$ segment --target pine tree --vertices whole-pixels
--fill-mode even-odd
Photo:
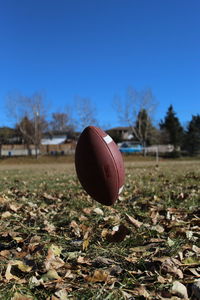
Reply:
[[[184,147],[188,152],[191,155],[195,155],[199,153],[200,151],[200,115],[195,115],[197,116],[192,116],[192,120],[189,122],[187,130],[185,136]]]
[[[170,105],[166,114],[164,121],[161,121],[160,126],[160,128],[166,140],[164,141],[166,142],[173,145],[174,147],[174,151],[177,151],[181,144],[183,137],[183,129],[178,118],[175,113],[172,105]]]

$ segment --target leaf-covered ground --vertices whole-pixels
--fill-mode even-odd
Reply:
[[[126,182],[124,190],[117,203],[112,207],[106,207],[92,201],[78,184],[72,165],[48,167],[12,169],[12,168],[1,170],[0,185],[0,299],[26,300],[35,299],[41,300],[92,299],[188,299],[200,299],[200,210],[199,206],[200,198],[200,162],[175,162],[161,163],[159,167],[155,167],[153,163],[137,163],[128,162],[126,166]]]

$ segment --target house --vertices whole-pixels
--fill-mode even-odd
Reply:
[[[121,127],[115,127],[105,131],[116,141],[114,142],[116,142],[131,140],[134,138],[131,127],[125,127],[119,126]]]
[[[75,150],[75,145],[77,144],[73,141],[68,140],[67,134],[65,133],[61,133],[57,132],[59,133],[54,133],[52,134],[46,133],[42,139],[40,148],[41,154],[57,155],[61,155],[74,154]]]
[[[64,135],[54,135],[42,138],[41,143],[41,145],[56,145],[63,144],[67,142],[67,136],[66,134]]]

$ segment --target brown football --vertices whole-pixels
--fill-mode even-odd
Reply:
[[[75,165],[78,178],[82,186],[89,195],[94,199],[100,203],[108,206],[114,204],[123,188],[125,175],[124,168],[123,159],[121,154],[117,146],[110,136],[105,133],[104,131],[99,128],[92,126],[87,126],[81,134],[78,141],[76,148],[75,155]]]

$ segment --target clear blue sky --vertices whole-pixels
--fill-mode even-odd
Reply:
[[[48,112],[61,110],[68,104],[73,105],[74,97],[77,96],[90,98],[97,107],[98,113],[98,118],[102,124],[119,125],[116,115],[112,107],[113,98],[116,94],[124,96],[128,86],[132,86],[136,89],[151,88],[159,104],[154,118],[159,121],[164,116],[169,105],[173,104],[179,118],[184,123],[190,120],[192,114],[200,113],[200,0],[194,0],[7,0],[0,2],[0,126],[8,125],[13,122],[6,117],[5,104],[5,98],[8,92],[17,90],[26,95],[30,95],[39,90],[44,91],[51,104]]]

